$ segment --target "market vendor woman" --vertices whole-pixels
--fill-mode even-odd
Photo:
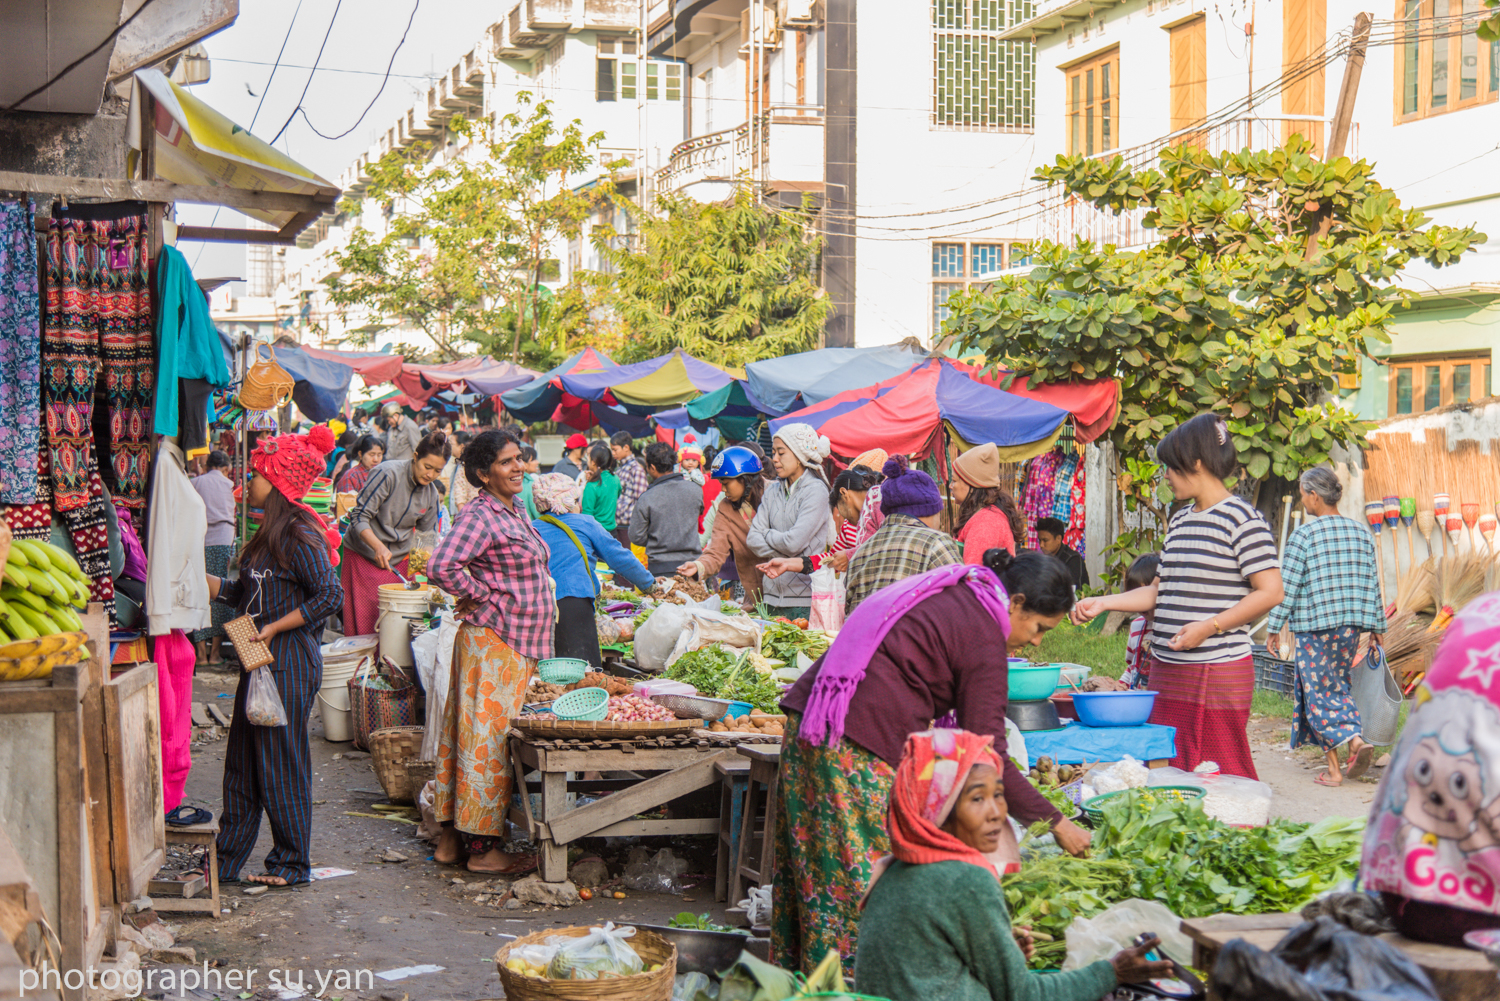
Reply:
[[[916,574],[872,594],[849,617],[836,642],[781,699],[788,716],[781,754],[772,919],[773,961],[785,968],[810,972],[830,949],[839,950],[852,974],[859,901],[873,874],[874,862],[889,850],[885,815],[895,771],[909,734],[929,729],[932,720],[954,710],[962,728],[993,737],[1004,758],[1008,671],[1006,656],[1036,642],[1073,607],[1072,579],[1060,561],[1032,551],[1013,558],[1003,550],[991,550],[982,566],[955,564]],[[1054,809],[1006,757],[1003,783],[1011,811],[1025,824],[1048,820],[1061,847],[1076,855],[1086,851],[1090,836]]]
[[[377,632],[379,585],[399,582],[398,572],[405,575],[407,558],[414,546],[416,532],[436,531],[442,497],[436,482],[452,453],[446,434],[437,431],[421,439],[412,458],[385,462],[377,467],[361,490],[350,516],[350,528],[344,540],[347,558],[342,566],[342,582],[345,594],[343,621],[345,636],[369,635]]]

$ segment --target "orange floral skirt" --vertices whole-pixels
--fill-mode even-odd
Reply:
[[[464,623],[459,629],[454,646],[449,693],[445,708],[443,733],[439,748],[434,809],[438,822],[451,822],[460,833],[479,837],[500,837],[505,833],[505,819],[514,787],[506,743],[509,719],[519,715],[537,660],[519,655],[488,628]]]

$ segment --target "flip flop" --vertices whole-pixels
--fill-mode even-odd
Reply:
[[[476,875],[491,876],[516,877],[526,875],[537,870],[538,866],[538,859],[535,854],[519,855],[516,862],[509,868],[497,871],[485,870],[468,870]]]
[[[295,890],[311,884],[311,880],[307,880],[282,884],[274,884],[251,879],[237,878],[234,884],[247,888],[259,886],[265,887],[269,892],[278,892]],[[265,876],[272,875],[267,873],[259,874]],[[221,880],[221,886],[226,882]]]
[[[204,809],[182,805],[165,814],[165,823],[172,826],[183,827],[209,823],[213,818],[212,812]]]
[[[1338,782],[1330,781],[1331,775],[1326,771],[1318,774],[1313,781],[1322,786],[1333,788],[1339,787],[1342,783]]]
[[[1357,779],[1363,776],[1371,766],[1374,752],[1374,748],[1368,744],[1363,744],[1360,749],[1350,760],[1347,767],[1346,778],[1351,779]]]

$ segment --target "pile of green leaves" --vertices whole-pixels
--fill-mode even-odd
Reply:
[[[694,915],[692,912],[684,911],[669,919],[667,925],[672,928],[749,935],[749,929],[742,929],[716,923],[711,918],[710,914],[706,912]]]
[[[749,664],[747,654],[735,655],[721,646],[715,645],[686,653],[662,673],[664,677],[693,685],[700,694],[710,697],[748,702],[761,711],[775,714],[779,709],[780,688],[770,676],[762,674]]]
[[[761,652],[768,657],[783,661],[789,665],[795,665],[797,652],[803,653],[814,660],[829,648],[830,642],[826,633],[819,630],[804,630],[784,622],[773,622],[765,627],[762,638]]]
[[[1031,926],[1037,948],[1029,965],[1038,969],[1059,967],[1066,955],[1066,929],[1076,916],[1090,917],[1131,896],[1121,891],[1130,881],[1132,866],[1124,860],[1078,858],[1054,852],[1033,858],[1024,864],[1021,873],[1004,876],[1003,887],[1013,926]]]

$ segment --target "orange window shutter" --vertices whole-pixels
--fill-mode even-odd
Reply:
[[[1205,118],[1207,109],[1206,20],[1203,15],[1169,29],[1170,55],[1170,117],[1172,131],[1189,127]],[[1195,142],[1194,137],[1185,137],[1183,142]]]
[[[1283,0],[1283,76],[1289,81],[1281,96],[1283,113],[1290,115],[1323,117],[1324,111],[1326,69],[1316,59],[1326,38],[1327,0]],[[1283,141],[1299,133],[1313,142],[1318,155],[1323,155],[1324,125],[1321,121],[1285,121],[1282,129]]]

